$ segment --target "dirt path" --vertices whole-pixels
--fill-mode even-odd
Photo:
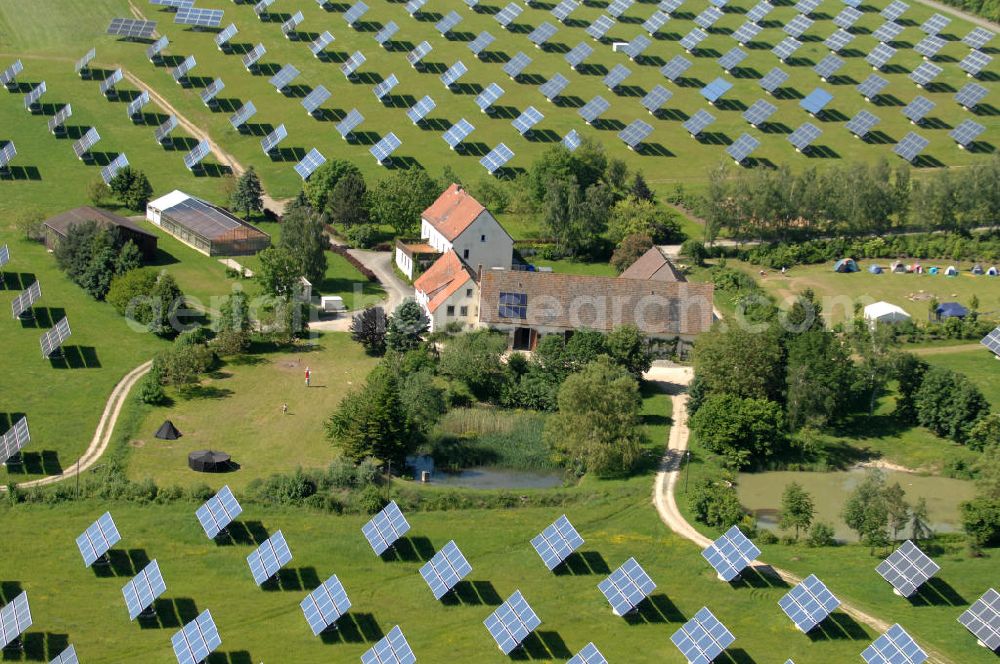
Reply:
[[[686,387],[693,378],[693,370],[688,367],[654,367],[644,375],[647,380],[655,381],[672,398],[672,422],[667,446],[655,479],[652,500],[662,521],[675,533],[694,543],[700,548],[708,546],[713,541],[696,530],[682,515],[676,502],[675,489],[681,477],[681,469],[688,445],[689,433],[686,408],[687,400]],[[874,631],[880,634],[890,627],[889,623],[846,603],[842,603],[840,609],[859,622],[866,624]],[[777,576],[790,585],[797,585],[802,579],[786,571],[757,560],[752,566],[761,574]],[[928,661],[938,664],[953,664],[951,660],[923,645],[929,656]]]
[[[911,349],[909,352],[919,356],[926,356],[941,355],[980,350],[984,348],[981,343],[970,343],[950,346],[927,347],[923,348]]]
[[[82,456],[61,474],[17,484],[17,488],[24,489],[49,485],[74,477],[92,467],[103,454],[109,445],[114,428],[123,406],[132,388],[151,369],[152,361],[147,361],[131,371],[117,383],[109,397],[93,437],[87,449]],[[0,492],[7,491],[7,486],[0,486]]]

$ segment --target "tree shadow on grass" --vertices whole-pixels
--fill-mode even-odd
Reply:
[[[321,632],[320,637],[324,644],[351,643],[375,643],[384,637],[384,633],[374,615],[369,613],[351,611],[345,614],[333,625]]]

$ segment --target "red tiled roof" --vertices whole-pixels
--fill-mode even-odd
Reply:
[[[477,217],[485,211],[485,207],[458,184],[452,184],[435,202],[422,213],[422,218],[426,220],[450,242],[462,234]]]
[[[499,270],[483,271],[480,283],[480,321],[487,324],[502,324],[572,330],[585,328],[608,332],[621,325],[635,325],[646,336],[696,335],[709,329],[713,321],[713,288],[712,284],[574,275],[554,273]],[[500,316],[500,292],[527,295],[526,315],[524,320]],[[505,306],[505,311],[514,310]]]
[[[686,279],[664,255],[658,247],[653,246],[618,276],[622,278],[662,281],[686,281]]]
[[[456,252],[452,250],[442,255],[423,273],[414,282],[415,289],[425,294],[428,298],[427,308],[433,314],[441,304],[473,278],[472,274],[459,258]]]

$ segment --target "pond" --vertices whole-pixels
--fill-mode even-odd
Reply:
[[[812,495],[816,509],[815,521],[823,521],[833,526],[838,540],[857,541],[856,534],[845,525],[840,516],[843,504],[849,494],[865,476],[865,468],[856,468],[851,470],[825,473],[780,471],[757,473],[741,473],[738,478],[738,495],[742,504],[757,517],[759,525],[776,532],[782,493],[786,485],[794,481],[799,483]],[[907,502],[912,505],[921,497],[926,499],[932,529],[937,532],[953,532],[961,530],[959,504],[974,497],[975,490],[972,482],[941,477],[924,476],[894,471],[886,471],[887,484],[899,483],[905,491]],[[908,530],[900,536],[910,534]]]
[[[431,484],[435,485],[476,489],[539,489],[560,487],[563,483],[562,473],[552,473],[518,470],[494,467],[469,467],[456,472],[445,472],[435,468],[432,457],[427,456],[407,458],[407,463],[413,471],[409,476],[420,482],[421,472],[429,472]]]

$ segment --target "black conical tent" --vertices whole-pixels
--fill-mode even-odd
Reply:
[[[201,472],[224,472],[230,469],[230,455],[225,453],[207,450],[199,450],[188,454],[188,464],[191,469]]]
[[[170,440],[176,440],[182,435],[176,428],[170,420],[166,420],[160,427],[154,436],[159,439]]]

